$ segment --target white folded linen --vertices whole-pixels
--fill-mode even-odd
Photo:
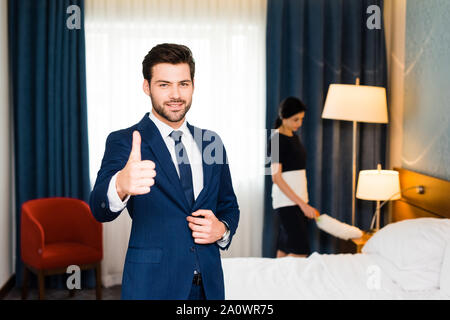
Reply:
[[[307,187],[306,169],[300,170],[294,170],[290,171],[282,172],[281,176],[286,182],[289,186],[305,203],[309,202]],[[290,206],[294,206],[297,204],[289,199],[279,187],[275,182],[272,186],[272,205],[274,209],[282,207]]]

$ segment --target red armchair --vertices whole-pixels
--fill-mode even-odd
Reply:
[[[27,295],[28,277],[30,271],[38,275],[39,298],[44,300],[45,294],[44,279],[46,275],[66,273],[67,267],[71,265],[77,265],[82,270],[96,268],[96,298],[101,300],[101,261],[103,257],[102,234],[102,225],[95,220],[87,203],[78,199],[66,198],[44,198],[25,202],[22,206],[21,217],[21,256],[24,263],[24,271],[22,299],[26,299]],[[72,296],[75,291],[70,291]]]

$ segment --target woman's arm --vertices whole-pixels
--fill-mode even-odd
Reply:
[[[291,188],[283,178],[281,174],[282,172],[282,167],[281,163],[272,163],[271,166],[272,180],[290,200],[297,204],[302,210],[308,218],[315,218],[317,215],[316,210],[301,199]]]

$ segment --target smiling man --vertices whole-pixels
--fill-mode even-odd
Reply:
[[[240,213],[236,197],[234,193],[225,149],[220,138],[215,132],[195,127],[189,124],[185,117],[191,106],[194,89],[195,63],[189,48],[175,44],[160,44],[151,49],[143,61],[143,90],[151,99],[153,110],[144,116],[140,122],[129,128],[111,133],[107,138],[105,152],[95,185],[90,197],[90,206],[94,216],[100,223],[115,220],[126,206],[132,220],[132,228],[126,257],[122,282],[122,299],[224,299],[224,282],[219,249],[227,250],[237,229]]]

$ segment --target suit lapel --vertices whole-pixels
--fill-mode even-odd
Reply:
[[[208,192],[208,189],[210,185],[209,182],[211,178],[212,171],[213,165],[211,164],[206,164],[204,158],[204,150],[208,143],[204,139],[204,134],[206,130],[201,129],[191,125],[187,121],[187,125],[201,153],[202,158],[203,178],[203,188],[198,196],[195,201],[193,207],[193,212],[201,208],[201,206]]]
[[[171,192],[171,190],[166,190],[170,197],[186,210],[190,215],[190,209],[186,199],[175,167],[170,154],[164,141],[157,127],[149,117],[149,113],[147,113],[138,125],[138,128],[142,136],[142,143],[143,147],[149,147],[157,159],[160,167],[167,177],[171,187],[175,188],[175,193]],[[158,167],[156,167],[157,173],[158,175]]]

